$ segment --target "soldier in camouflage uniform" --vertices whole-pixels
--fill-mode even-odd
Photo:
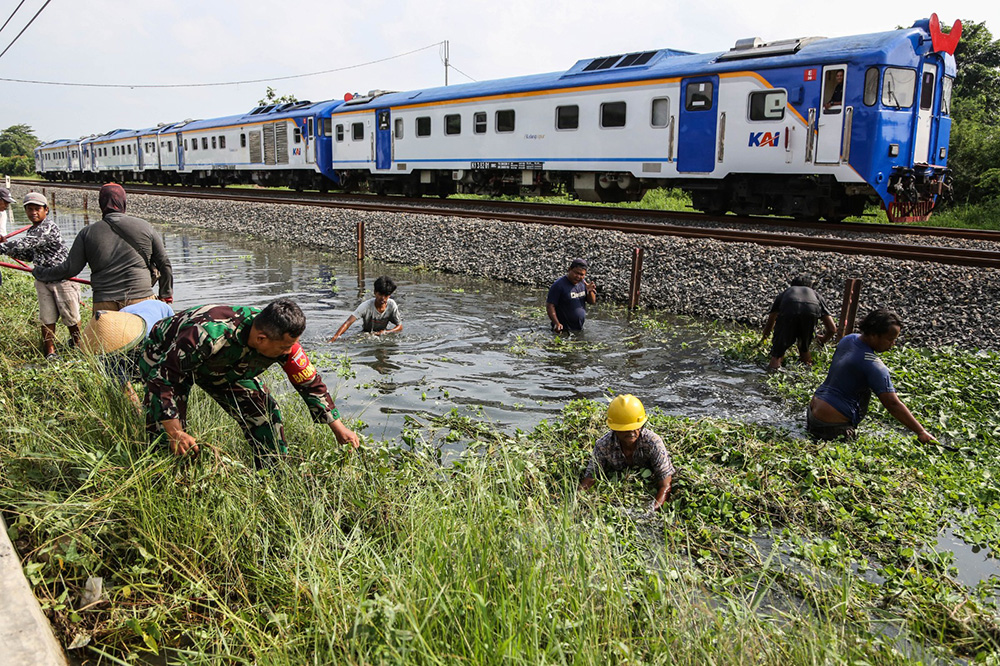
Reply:
[[[253,447],[255,465],[259,467],[269,455],[287,452],[279,407],[267,389],[257,378],[272,364],[279,363],[309,408],[314,422],[328,424],[339,442],[358,446],[358,436],[344,425],[326,386],[297,342],[305,327],[305,316],[294,302],[283,299],[272,302],[263,310],[250,307],[219,305],[192,308],[157,322],[145,344],[139,366],[142,379],[146,386],[144,402],[147,432],[153,440],[165,433],[171,452],[176,455],[197,454],[199,447],[195,438],[185,432],[188,395],[193,384],[197,384],[238,422]]]

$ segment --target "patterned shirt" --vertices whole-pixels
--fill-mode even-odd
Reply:
[[[613,431],[610,431],[596,442],[591,459],[583,474],[583,478],[595,478],[599,467],[606,476],[612,472],[620,472],[627,468],[650,468],[657,479],[662,480],[675,473],[675,469],[661,437],[648,428],[643,428],[640,432],[632,458],[632,464],[628,464]]]
[[[49,267],[62,263],[68,256],[68,250],[64,242],[58,225],[50,219],[46,219],[34,225],[24,233],[23,237],[0,244],[0,254],[5,254],[14,259],[33,262],[36,266]]]
[[[156,422],[180,418],[175,396],[178,390],[186,393],[194,382],[210,393],[246,380],[253,380],[274,363],[289,366],[289,354],[276,358],[268,358],[258,353],[248,345],[251,326],[260,309],[240,306],[208,305],[188,309],[158,322],[153,328],[145,344],[139,366],[141,375],[152,398],[152,409]],[[331,423],[340,417],[326,386],[304,354],[295,354],[298,365],[294,374],[289,374],[295,388],[308,406],[314,421],[318,423]]]

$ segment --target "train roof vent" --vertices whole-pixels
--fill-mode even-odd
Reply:
[[[358,105],[368,103],[381,96],[394,93],[399,91],[377,89],[368,91],[368,93],[364,95],[356,95],[351,99],[346,101],[344,105]]]
[[[770,42],[766,43],[758,37],[739,39],[732,49],[718,57],[716,61],[724,61],[731,60],[789,55],[796,53],[804,46],[812,42],[826,38],[820,37],[810,37]]]
[[[670,49],[662,49],[650,51],[629,53],[583,60],[579,61],[563,75],[568,76],[629,68],[636,68],[648,66],[664,58],[683,55],[691,55],[691,52],[681,51]]]

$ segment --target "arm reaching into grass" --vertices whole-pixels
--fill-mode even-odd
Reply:
[[[879,399],[888,412],[898,420],[902,424],[917,434],[918,440],[922,443],[926,443],[932,441],[937,441],[916,419],[895,392],[890,391],[879,394]]]

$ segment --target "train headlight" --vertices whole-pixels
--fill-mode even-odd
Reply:
[[[890,157],[895,157],[899,155],[899,144],[890,144],[888,153]]]
[[[946,156],[946,149],[945,147],[941,147],[939,151],[939,159],[944,160]]]

